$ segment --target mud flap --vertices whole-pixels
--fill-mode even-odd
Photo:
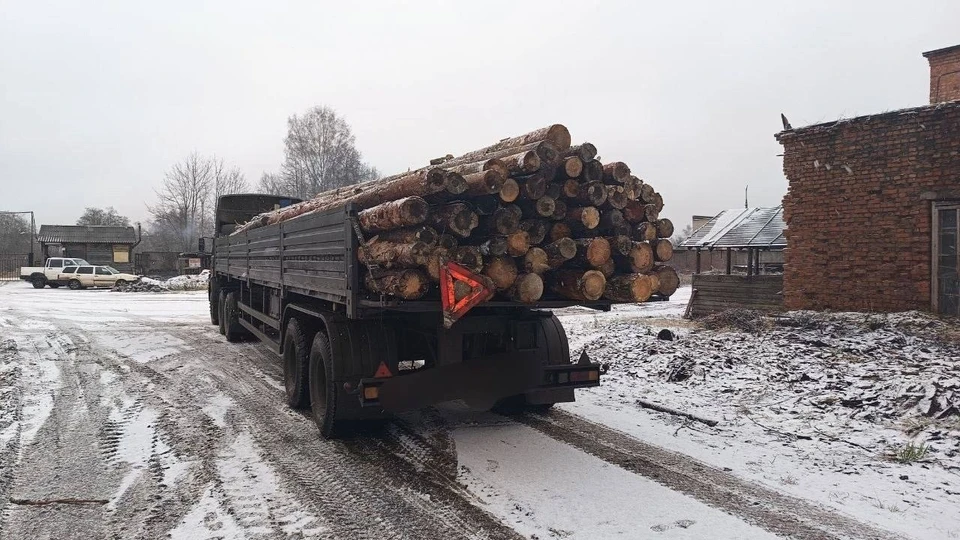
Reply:
[[[512,395],[521,394],[540,385],[543,374],[541,362],[535,351],[492,355],[479,359],[427,369],[420,372],[394,377],[384,382],[380,387],[379,401],[384,410],[394,413],[422,408],[441,402],[462,399],[473,408],[488,409],[498,400]]]

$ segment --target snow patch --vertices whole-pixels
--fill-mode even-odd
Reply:
[[[147,363],[161,359],[165,357],[183,352],[192,349],[186,342],[169,334],[161,332],[146,333],[114,332],[103,332],[95,335],[95,339],[104,346],[111,348],[119,354],[139,363]]]
[[[247,534],[229,512],[224,508],[221,498],[215,493],[212,486],[206,488],[201,497],[176,528],[170,531],[169,536],[170,540],[241,540],[247,538]]]
[[[209,399],[207,403],[201,410],[212,419],[215,425],[222,429],[226,426],[225,418],[228,411],[234,404],[233,400],[221,393],[218,393]]]

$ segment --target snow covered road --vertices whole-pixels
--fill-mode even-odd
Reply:
[[[0,539],[53,538],[539,538],[898,538],[877,520],[867,523],[812,497],[733,472],[706,456],[688,457],[682,447],[663,449],[668,441],[644,442],[646,429],[630,429],[650,422],[658,434],[666,424],[654,415],[621,407],[604,414],[605,387],[559,412],[519,417],[470,412],[454,404],[403,416],[395,422],[342,441],[323,441],[309,417],[284,405],[280,363],[255,343],[228,344],[209,323],[205,293],[113,293],[106,291],[33,290],[28,284],[0,282]],[[606,323],[646,317],[654,321],[673,320],[684,305],[682,289],[671,303],[625,308],[606,314],[575,310],[562,315],[574,348],[595,340]],[[949,538],[950,527],[903,532],[903,536]]]

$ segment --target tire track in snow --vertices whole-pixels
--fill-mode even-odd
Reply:
[[[689,457],[640,441],[620,432],[561,411],[551,411],[545,414],[518,415],[514,419],[556,440],[570,445],[612,464],[649,478],[673,490],[684,493],[771,532],[788,538],[817,539],[866,538],[889,540],[902,538],[891,532],[879,529],[801,499],[795,498],[741,479]]]

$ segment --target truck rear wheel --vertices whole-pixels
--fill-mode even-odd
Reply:
[[[220,296],[219,285],[216,280],[211,279],[208,283],[208,299],[211,324],[216,325],[220,325]]]
[[[218,324],[220,334],[225,336],[226,332],[226,320],[224,316],[224,308],[226,301],[226,291],[218,291],[217,302]]]
[[[34,276],[31,280],[32,285],[36,289],[41,289],[45,287],[47,283],[46,277],[41,276]]]
[[[319,429],[322,436],[328,439],[336,437],[342,430],[342,420],[338,420],[337,393],[334,383],[335,377],[331,346],[328,338],[324,331],[316,332],[310,351],[309,374],[309,391],[313,418]]]
[[[290,407],[297,409],[305,408],[310,405],[309,383],[308,385],[310,369],[310,334],[295,316],[288,321],[284,339],[283,362],[283,373],[287,402]]]
[[[245,329],[239,324],[239,310],[236,292],[229,292],[225,298],[223,314],[225,329],[225,335],[228,342],[237,342],[241,341],[245,334]]]

